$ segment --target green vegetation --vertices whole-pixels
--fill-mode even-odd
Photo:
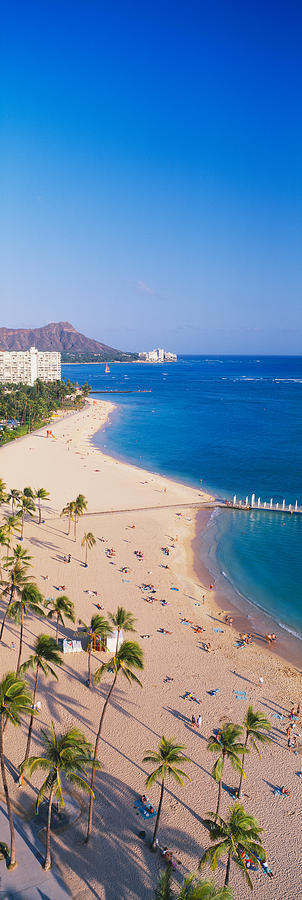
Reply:
[[[43,866],[47,871],[51,866],[50,843],[51,813],[52,803],[56,796],[61,808],[65,806],[62,789],[62,776],[78,789],[83,790],[91,795],[91,789],[86,781],[88,768],[92,761],[92,747],[83,734],[76,728],[71,729],[61,736],[57,737],[52,721],[50,738],[43,730],[42,735],[44,747],[44,756],[35,756],[23,761],[20,767],[21,775],[26,769],[30,776],[37,770],[49,771],[39,791],[36,806],[36,812],[38,813],[40,802],[48,795],[48,809],[46,839],[46,852]]]
[[[231,887],[216,888],[213,882],[208,880],[198,880],[194,874],[190,875],[183,880],[182,884],[176,894],[172,889],[171,883],[172,879],[172,867],[170,862],[165,871],[161,872],[158,881],[154,896],[155,900],[235,900]]]
[[[157,843],[156,843],[165,785],[166,780],[170,777],[176,781],[179,785],[183,786],[185,778],[190,778],[179,766],[186,764],[189,760],[184,754],[185,746],[175,743],[173,739],[167,740],[162,736],[157,749],[148,751],[146,756],[144,756],[143,761],[155,764],[155,767],[146,780],[146,786],[151,787],[159,778],[161,781],[161,787],[160,798],[156,820],[151,846],[151,849],[156,850]]]
[[[253,750],[255,749],[261,759],[261,755],[257,745],[258,743],[263,744],[271,742],[271,738],[268,733],[271,729],[271,724],[264,713],[261,711],[254,711],[251,705],[248,708],[244,723],[246,737],[245,737],[244,750],[242,756],[242,767],[244,766],[245,753],[251,749],[247,746],[250,744]],[[243,768],[242,768],[238,792],[239,797],[241,796],[243,773]]]
[[[29,726],[25,757],[25,761],[29,758],[35,706],[37,693],[39,673],[41,672],[46,676],[51,675],[57,680],[58,676],[53,667],[55,665],[62,665],[61,651],[58,648],[54,639],[44,634],[40,634],[36,639],[34,645],[34,653],[25,661],[21,667],[21,672],[23,676],[29,669],[35,670],[35,676],[33,696],[33,706]]]
[[[218,755],[218,759],[214,765],[212,772],[213,777],[218,783],[218,795],[216,811],[216,815],[218,815],[220,806],[222,782],[225,760],[228,759],[233,767],[245,777],[241,758],[245,748],[241,741],[239,740],[242,735],[243,730],[241,726],[234,725],[233,723],[225,723],[218,732],[213,734],[208,742],[208,750]],[[245,752],[248,752],[247,747]]]
[[[135,628],[134,626],[136,621],[131,612],[127,611],[125,608],[118,606],[116,613],[114,614],[109,613],[109,616],[112,623],[117,632],[116,649],[116,654],[119,646],[120,633],[121,631],[126,632],[135,632]]]
[[[60,622],[64,628],[65,621],[64,623],[65,618],[75,623],[74,603],[65,595],[61,595],[55,598],[50,598],[45,601],[45,607],[49,609],[47,616],[49,619],[55,618],[56,624],[56,644],[58,644],[58,636],[59,626]]]
[[[42,382],[38,378],[33,386],[21,384],[0,384],[0,445],[12,440],[42,426],[51,419],[52,414],[61,409],[79,409],[83,406],[84,400],[90,390],[90,386],[86,382],[81,389],[76,383],[69,381]],[[10,495],[13,504],[14,497]]]
[[[98,353],[94,353],[87,351],[80,352],[72,351],[61,351],[61,358],[62,364],[79,364],[92,363],[121,362],[130,362],[135,361],[139,358],[138,353],[134,353],[111,350],[109,347]]]
[[[82,547],[85,547],[85,557],[84,566],[87,567],[88,563],[88,549],[91,550],[96,544],[96,540],[92,532],[85,532],[82,539],[81,544]]]
[[[212,846],[205,851],[199,863],[199,868],[203,868],[208,862],[214,871],[217,867],[217,862],[222,856],[227,855],[227,860],[225,880],[225,887],[229,884],[231,860],[235,862],[241,870],[249,887],[253,887],[246,865],[246,857],[251,860],[254,864],[259,865],[266,859],[266,853],[262,845],[261,834],[263,830],[253,816],[247,813],[242,805],[236,803],[234,807],[229,810],[230,814],[227,820],[223,820],[220,816],[209,814],[209,818],[203,820],[203,825],[208,829]]]
[[[116,684],[119,674],[122,673],[126,679],[131,685],[132,681],[142,687],[141,683],[135,673],[133,669],[143,670],[144,666],[144,657],[142,649],[136,642],[124,641],[112,659],[107,663],[103,663],[97,670],[95,674],[95,680],[97,684],[105,673],[113,673],[113,679],[106,698],[101,715],[95,743],[92,774],[91,781],[91,789],[94,790],[95,773],[95,769],[97,761],[99,744],[105,715],[108,704]],[[90,798],[86,843],[88,843],[91,831],[92,823],[93,801],[93,793]]]
[[[79,623],[83,628],[89,638],[88,647],[88,678],[87,685],[90,689],[92,684],[91,665],[91,655],[94,643],[100,638],[109,637],[112,633],[112,629],[108,621],[102,616],[98,614],[93,615],[89,624],[87,624],[80,619]]]
[[[1,775],[8,816],[10,832],[10,859],[8,869],[14,869],[17,864],[15,854],[15,833],[13,821],[11,802],[7,783],[6,770],[4,747],[4,730],[8,720],[15,726],[21,725],[21,717],[26,713],[30,713],[32,709],[32,695],[25,680],[22,679],[13,673],[8,673],[2,680],[0,684],[0,753]]]

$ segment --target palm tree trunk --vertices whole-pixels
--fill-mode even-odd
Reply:
[[[39,497],[38,500],[39,516],[38,524],[40,525],[41,523],[41,501]]]
[[[74,523],[74,539],[76,542],[76,531],[77,521],[77,517],[75,514]]]
[[[56,643],[58,646],[58,636],[59,620],[59,614],[57,614],[56,629]]]
[[[217,817],[219,812],[221,797],[222,781],[222,777],[219,781],[218,786],[218,796],[216,810],[216,819]]]
[[[43,864],[43,868],[47,871],[51,868],[50,839],[51,819],[51,814],[52,806],[54,791],[54,785],[50,792],[48,808],[47,824],[46,839],[46,852],[45,859]]]
[[[231,851],[229,851],[228,856],[227,862],[226,873],[225,879],[224,886],[228,886],[229,882],[230,873],[231,855]]]
[[[87,563],[88,551],[88,546],[86,541],[85,554],[85,567],[87,567]]]
[[[10,595],[6,610],[3,618],[2,623],[0,634],[0,641],[1,643],[2,639],[4,628],[10,605],[13,599],[14,593],[14,587],[12,584],[10,591]]]
[[[15,834],[12,813],[11,803],[8,788],[6,776],[4,757],[3,728],[3,712],[0,715],[0,750],[1,772],[2,780],[6,803],[8,815],[10,831],[10,861],[8,867],[10,869],[14,869],[18,865],[15,858]]]
[[[90,638],[89,648],[88,665],[88,687],[91,688],[91,661],[92,641],[92,635]]]
[[[23,606],[21,608],[21,615],[20,630],[19,651],[17,666],[16,673],[18,674],[20,670],[21,658],[22,654],[23,634],[23,619],[24,615]]]
[[[27,741],[25,755],[24,759],[26,760],[29,758],[32,733],[34,715],[33,713],[36,701],[37,689],[38,683],[39,667],[37,663],[36,671],[35,682],[33,694],[33,709],[30,720],[29,725]],[[23,779],[23,774],[22,772],[20,783],[22,783]]]
[[[97,759],[98,753],[98,748],[104,719],[106,710],[112,693],[116,683],[117,678],[117,674],[116,672],[113,682],[111,686],[104,704],[99,724],[98,732],[96,737],[93,761],[91,780],[90,786],[92,791],[94,790],[95,776],[95,763]],[[93,802],[94,798],[91,794],[90,796],[87,833],[85,842],[88,843],[90,837],[92,825]]]
[[[156,842],[160,816],[164,792],[164,779],[162,779],[161,790],[160,799],[158,809],[155,826],[151,845],[151,850],[154,851],[156,850]]]
[[[242,788],[243,776],[244,764],[245,756],[245,752],[243,752],[242,759],[242,768],[240,776],[240,780],[238,790],[238,798],[240,799],[242,796]],[[247,735],[245,743],[245,748],[247,747],[248,735]]]
[[[24,532],[24,509],[22,512],[22,523],[21,534],[20,539],[23,540]]]

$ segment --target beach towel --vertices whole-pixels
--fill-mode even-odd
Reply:
[[[277,714],[273,714],[273,718],[274,718],[280,721],[283,721],[285,717],[283,715],[276,713]]]
[[[208,694],[212,696],[216,695],[219,691],[220,693],[220,689],[218,688],[219,689],[215,689],[208,691]]]
[[[217,633],[224,633],[223,629],[216,627],[212,629],[214,630],[213,631]]]
[[[135,801],[134,805],[138,811],[142,816],[145,819],[149,818],[153,818],[157,813],[157,812],[153,807],[153,812],[150,812],[150,807],[148,804],[144,804],[141,800],[136,800],[138,801]]]

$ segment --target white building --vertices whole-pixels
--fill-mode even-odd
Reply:
[[[160,363],[166,361],[177,361],[177,355],[173,353],[165,351],[162,347],[148,352],[144,351],[139,353],[139,358],[144,360],[148,362],[155,362]]]
[[[50,381],[61,380],[61,356],[60,352],[47,352],[38,351],[35,347],[31,347],[28,351],[0,351],[0,383],[23,383],[29,385],[33,385],[37,378],[43,381]]]

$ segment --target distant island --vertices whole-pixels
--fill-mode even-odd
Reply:
[[[42,351],[57,351],[61,353],[62,363],[94,363],[110,361],[125,362],[130,362],[138,360],[138,353],[131,353],[116,349],[90,338],[80,333],[68,322],[59,322],[57,323],[50,323],[40,328],[32,329],[18,329],[0,328],[0,350],[17,351],[24,351],[33,346]]]

